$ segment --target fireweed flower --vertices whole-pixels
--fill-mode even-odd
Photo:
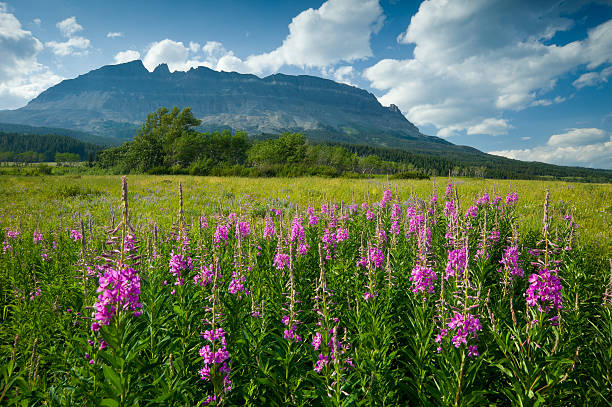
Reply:
[[[201,216],[199,220],[200,222],[200,227],[204,229],[207,229],[209,225],[207,220],[206,216]]]
[[[44,239],[43,235],[37,230],[35,230],[33,234],[33,243],[36,244],[37,244],[43,241]]]
[[[370,259],[374,269],[376,270],[382,268],[382,266],[384,262],[384,255],[383,250],[375,246],[374,246],[370,248]]]
[[[349,212],[352,217],[358,210],[358,205],[356,203],[352,203],[349,207]]]
[[[399,222],[397,221],[393,221],[391,226],[389,232],[391,235],[398,236],[400,233],[400,229]]]
[[[82,235],[79,231],[75,230],[71,230],[70,234],[70,238],[75,242],[82,240]]]
[[[6,231],[7,231],[6,234],[7,237],[13,239],[17,239],[20,235],[20,231],[18,230],[12,230],[7,228]]]
[[[498,272],[506,272],[511,283],[514,276],[523,277],[523,268],[519,267],[518,258],[519,254],[517,246],[511,246],[506,248],[501,260],[498,262],[503,265],[498,269]]]
[[[396,221],[399,220],[402,214],[401,204],[393,204],[392,206],[392,210],[391,219]]]
[[[216,244],[220,244],[222,241],[225,247],[227,245],[228,235],[228,227],[225,225],[221,224],[217,226],[214,237],[214,240]]]
[[[349,237],[348,229],[344,229],[340,227],[336,230],[336,242],[339,243],[343,241],[348,239]]]
[[[282,270],[289,266],[289,255],[281,252],[277,252],[274,259],[273,263],[277,270]]]
[[[470,206],[467,210],[465,214],[465,218],[467,219],[470,217],[474,218],[477,217],[478,213],[478,206],[474,205],[475,206]]]
[[[421,265],[418,265],[413,268],[411,275],[410,280],[413,284],[412,291],[415,293],[434,293],[434,282],[437,278],[435,272],[429,267],[425,267]]]
[[[368,209],[366,213],[366,219],[370,221],[374,219],[375,218],[375,214]]]
[[[220,328],[212,330],[208,330],[202,333],[202,337],[210,343],[202,347],[199,352],[204,361],[204,367],[199,371],[201,380],[210,381],[212,372],[218,372],[222,375],[223,381],[224,392],[231,392],[231,381],[229,377],[231,370],[229,363],[230,361],[224,329]]]
[[[176,277],[175,285],[179,285],[182,286],[184,282],[184,278],[182,275],[182,271],[192,271],[193,267],[192,259],[186,256],[183,256],[179,254],[176,254],[172,251],[170,260],[169,265],[171,273]]]
[[[518,202],[518,195],[516,192],[512,192],[507,195],[505,200],[506,204],[506,205],[510,206]]]
[[[267,217],[265,222],[266,222],[264,230],[263,238],[267,240],[268,239],[274,237],[275,234],[274,223],[273,219],[269,216]]]
[[[230,225],[235,223],[237,219],[237,214],[233,212],[228,215],[228,224],[230,224]]]
[[[383,194],[383,198],[381,200],[379,204],[380,208],[384,208],[388,202],[392,199],[392,194],[390,190],[385,190]]]
[[[204,287],[213,280],[214,275],[213,268],[213,264],[209,264],[207,267],[204,263],[202,265],[199,272],[193,278],[194,284]]]
[[[240,236],[241,238],[245,238],[249,235],[251,230],[250,228],[250,224],[247,222],[238,222],[236,225],[235,230],[235,234],[236,236]]]
[[[526,301],[528,306],[536,308],[541,312],[547,313],[552,309],[561,310],[563,301],[562,296],[562,286],[560,278],[555,273],[551,273],[548,269],[542,269],[536,274],[531,274],[529,278],[529,286],[525,293]]]
[[[487,204],[490,202],[490,198],[487,192],[481,196],[477,198],[476,203],[477,206],[482,206]]]
[[[465,268],[467,259],[466,260],[467,248],[465,247],[463,248],[456,249],[448,251],[448,260],[446,268],[445,279],[447,280],[451,277],[455,277],[460,278]]]
[[[449,335],[451,336],[451,341],[456,348],[466,345],[468,346],[468,356],[471,357],[479,356],[478,350],[476,345],[468,345],[469,340],[478,340],[477,332],[483,329],[478,317],[468,314],[464,315],[455,311],[454,315],[447,324],[447,328],[441,328],[435,339],[435,343],[441,343],[443,338]]]
[[[318,225],[319,221],[319,219],[317,215],[315,214],[314,209],[313,207],[308,207],[306,213],[308,217],[308,224],[311,225]]]
[[[130,267],[117,270],[109,266],[101,266],[100,269],[104,270],[104,274],[99,277],[98,297],[97,301],[94,305],[95,313],[94,317],[95,321],[91,326],[92,331],[98,331],[101,325],[108,325],[112,319],[118,312],[125,311],[133,311],[135,316],[139,316],[142,305],[139,301],[140,287],[140,279],[137,271]]]

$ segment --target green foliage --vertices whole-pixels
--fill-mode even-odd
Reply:
[[[0,241],[10,244],[10,249],[0,248],[0,405],[152,405],[198,405],[218,389],[198,375],[204,361],[198,352],[206,343],[200,333],[210,328],[212,280],[203,286],[192,282],[203,267],[219,267],[218,298],[231,364],[232,391],[223,394],[219,405],[314,405],[337,406],[380,405],[606,405],[612,396],[612,314],[606,290],[611,293],[607,226],[610,186],[559,183],[486,181],[488,191],[518,190],[520,198],[515,207],[484,205],[473,220],[468,218],[470,294],[482,327],[476,343],[482,356],[471,358],[447,338],[441,345],[434,340],[440,326],[439,300],[456,301],[459,283],[444,278],[448,245],[443,183],[424,180],[398,181],[313,179],[263,179],[157,176],[130,176],[130,218],[140,244],[134,266],[140,273],[140,317],[125,309],[96,335],[90,329],[99,280],[100,254],[109,251],[109,230],[119,222],[120,193],[116,177],[0,178]],[[524,295],[534,268],[529,250],[542,240],[542,188],[554,190],[550,208],[552,238],[558,243],[571,243],[572,249],[555,253],[564,287],[560,324],[556,327],[526,306]],[[431,221],[430,261],[438,276],[431,296],[413,292],[412,272],[418,255],[418,238],[409,230],[408,206]],[[273,261],[278,250],[288,253],[290,245],[301,341],[293,342],[284,339],[282,317],[288,313],[289,270],[278,270]],[[524,272],[507,291],[500,282],[499,260],[516,227]],[[311,346],[314,331],[323,332],[322,349],[331,341],[328,324],[337,324],[341,343],[350,344],[318,373],[314,371],[320,353]],[[470,180],[455,180],[462,211],[471,205],[484,184]],[[385,254],[382,268],[368,271],[355,265],[370,245],[379,245]],[[183,270],[184,285],[177,285],[169,267],[171,252],[190,256],[194,267]],[[330,257],[321,259],[317,250],[327,229],[332,231],[346,227],[349,237],[329,247]],[[308,252],[298,255],[290,236],[294,216],[303,217]],[[489,246],[489,257],[480,261],[474,257],[482,231],[499,231],[499,240]],[[234,272],[244,272],[247,293],[232,294],[228,290]],[[399,235],[391,235],[391,204],[402,205]],[[262,239],[263,230],[270,215],[284,238]],[[330,304],[326,309],[320,305],[321,263],[325,272]],[[573,236],[564,217],[571,212],[586,229]],[[230,225],[227,244],[215,242],[216,225]],[[375,217],[370,221],[362,208],[350,216],[349,204],[367,202]],[[182,180],[183,223],[177,221],[178,198],[174,185]],[[237,221],[250,223],[251,233],[239,239],[234,230]],[[384,190],[395,191],[385,210],[375,206]],[[307,226],[306,206],[314,207],[320,224]],[[337,203],[334,217],[317,208]],[[375,297],[364,299],[366,284],[374,285]],[[251,169],[236,164],[222,168],[238,172]],[[72,230],[84,233],[82,241],[70,239]],[[34,231],[42,232],[43,240],[34,244]],[[427,199],[431,192],[438,194],[437,205]],[[204,227],[198,217],[206,215],[208,226]],[[17,237],[8,237],[8,230],[21,232]],[[379,231],[387,231],[387,241],[380,238]],[[232,211],[238,220],[229,221]]]

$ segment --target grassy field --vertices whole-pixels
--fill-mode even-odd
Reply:
[[[414,199],[425,199],[433,193],[443,196],[448,179],[444,178],[428,180],[387,180],[383,177],[366,180],[331,178],[236,178],[134,175],[129,177],[131,200],[135,215],[142,217],[153,216],[159,224],[173,222],[178,202],[177,186],[179,181],[183,184],[186,211],[190,217],[198,217],[202,211],[209,212],[223,203],[224,208],[237,208],[244,204],[255,206],[268,205],[286,207],[311,205],[318,206],[327,202],[349,205],[352,201],[359,203],[376,201],[385,189],[389,189],[403,201]],[[612,184],[588,184],[553,181],[459,179],[452,180],[457,186],[460,205],[464,207],[473,201],[476,195],[486,191],[491,195],[499,194],[503,196],[513,190],[521,196],[518,206],[520,228],[527,230],[537,228],[542,222],[544,197],[548,189],[555,209],[573,212],[581,238],[603,246],[609,251],[612,247]],[[110,210],[118,207],[120,200],[120,176],[79,176],[59,177],[0,177],[0,216],[13,216],[18,213],[31,217],[37,222],[63,214],[90,214],[101,223],[107,221]]]
[[[610,405],[612,401],[612,280],[609,260],[612,256],[612,185],[463,179],[418,181],[357,180],[312,178],[266,179],[164,176],[128,176],[125,198],[120,176],[71,176],[23,177],[0,176],[0,405],[39,406],[194,406],[198,405],[311,406],[416,405],[430,406],[531,405]]]

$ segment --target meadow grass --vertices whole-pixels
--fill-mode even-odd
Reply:
[[[292,178],[259,179],[175,176],[129,176],[124,187],[118,176],[0,177],[0,405],[97,406],[235,405],[306,406],[416,405],[432,406],[527,405],[604,405],[612,403],[612,251],[612,186],[558,182],[450,179],[419,180]]]

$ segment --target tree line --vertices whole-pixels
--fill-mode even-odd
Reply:
[[[50,162],[55,161],[59,163],[67,163],[81,161],[86,161],[93,162],[97,153],[103,150],[101,146],[94,144],[81,141],[68,136],[53,134],[44,135],[34,134],[25,134],[0,132],[0,162],[8,163],[9,162],[23,163]]]
[[[400,174],[404,177],[427,177],[410,163],[386,161],[375,155],[361,156],[341,146],[310,144],[301,133],[286,133],[264,140],[250,140],[245,132],[224,130],[220,132],[203,133],[194,129],[202,123],[193,116],[190,108],[174,109],[161,108],[149,115],[133,140],[117,147],[105,150],[99,155],[98,164],[107,169],[121,173],[134,172],[156,174],[226,175],[247,176],[297,176],[308,175],[331,176],[362,176],[368,174]]]

